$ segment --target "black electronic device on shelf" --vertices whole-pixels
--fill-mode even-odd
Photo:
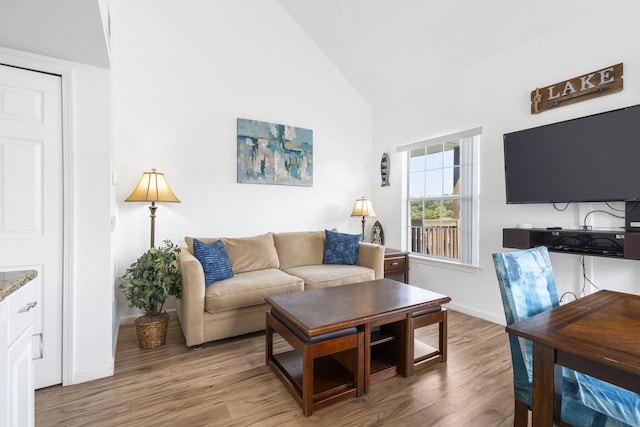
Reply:
[[[632,201],[625,201],[625,229],[628,231],[640,231],[640,200],[636,200]]]

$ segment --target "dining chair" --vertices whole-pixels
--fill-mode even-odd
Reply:
[[[493,260],[498,280],[507,325],[523,320],[559,305],[555,281],[547,248],[543,246],[519,251],[493,253]],[[640,395],[570,369],[562,368],[562,400],[561,415],[562,421],[574,426],[640,426]],[[532,341],[509,334],[514,382],[515,411],[514,426],[528,426],[528,411],[531,407],[532,363]]]

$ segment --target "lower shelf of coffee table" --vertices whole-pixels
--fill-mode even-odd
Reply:
[[[372,358],[371,362],[370,381],[370,385],[398,375],[398,365],[390,360],[386,360],[377,358],[376,359]]]
[[[398,336],[395,329],[398,325],[392,324],[382,326],[379,330],[372,332],[370,352],[370,385],[395,376],[399,374],[398,367],[401,355],[398,343]]]
[[[430,358],[435,356],[439,354],[438,349],[417,339],[414,339],[414,360],[422,360]]]
[[[351,391],[356,392],[356,386],[354,382],[354,377],[352,373],[331,356],[326,356],[314,360],[313,400],[316,402],[322,401],[345,393]],[[302,397],[302,358],[300,354],[294,351],[289,351],[282,353],[273,355],[273,360],[296,390],[298,395]]]

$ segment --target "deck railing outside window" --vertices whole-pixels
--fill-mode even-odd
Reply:
[[[421,224],[416,225],[412,223],[411,232],[411,252],[420,253],[436,256],[456,259],[460,259],[459,244],[460,246],[459,221],[455,219],[445,220],[423,220]]]

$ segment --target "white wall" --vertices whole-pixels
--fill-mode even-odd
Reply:
[[[453,300],[452,307],[493,321],[505,323],[490,253],[502,250],[502,228],[513,226],[517,223],[529,223],[541,227],[551,226],[576,227],[591,208],[606,209],[604,204],[589,204],[572,205],[564,212],[555,211],[552,205],[506,205],[505,197],[502,137],[504,133],[610,110],[640,103],[640,52],[637,47],[640,31],[635,18],[640,15],[640,4],[631,0],[616,2],[616,7],[603,9],[600,3],[590,1],[585,4],[585,10],[598,10],[579,19],[549,16],[549,19],[563,19],[563,24],[553,31],[539,35],[528,42],[434,82],[428,83],[411,98],[389,100],[387,107],[374,110],[374,159],[387,151],[391,157],[391,187],[374,189],[375,209],[384,228],[387,246],[396,246],[401,244],[402,166],[401,157],[395,153],[395,146],[479,126],[484,126],[480,156],[481,178],[480,211],[480,269],[476,273],[427,265],[411,260],[411,283],[450,295]],[[620,62],[624,63],[624,90],[619,93],[560,108],[531,116],[529,94],[533,90]],[[639,293],[640,286],[635,279],[640,272],[640,262],[586,257],[588,275],[599,287]],[[579,256],[551,254],[560,293],[569,290],[577,293],[582,286]],[[595,214],[590,216],[593,226],[624,226],[623,221]],[[540,173],[544,173],[544,165],[540,165]]]
[[[349,216],[356,198],[363,196],[372,197],[372,112],[369,106],[275,0],[176,1],[127,0],[111,2],[112,30],[112,56],[118,168],[117,269],[120,273],[148,247],[150,222],[147,204],[122,202],[133,189],[143,171],[155,168],[164,173],[181,204],[159,204],[156,223],[156,244],[167,238],[184,245],[183,236],[249,236],[272,231],[318,230],[335,227],[341,231],[360,233],[360,220]],[[313,187],[236,184],[236,118],[246,118],[313,129],[314,173]],[[119,316],[127,321],[136,316],[121,298]]]
[[[73,384],[112,375],[114,367],[113,344],[113,315],[112,306],[114,301],[112,239],[110,224],[111,200],[111,103],[110,70],[89,66],[75,65],[72,72],[72,127],[69,131],[71,142],[69,146],[71,164],[64,166],[70,169],[71,187],[71,255],[72,281],[69,299],[72,309],[66,308],[67,315],[71,312],[72,341],[68,350],[73,362],[67,382]]]

